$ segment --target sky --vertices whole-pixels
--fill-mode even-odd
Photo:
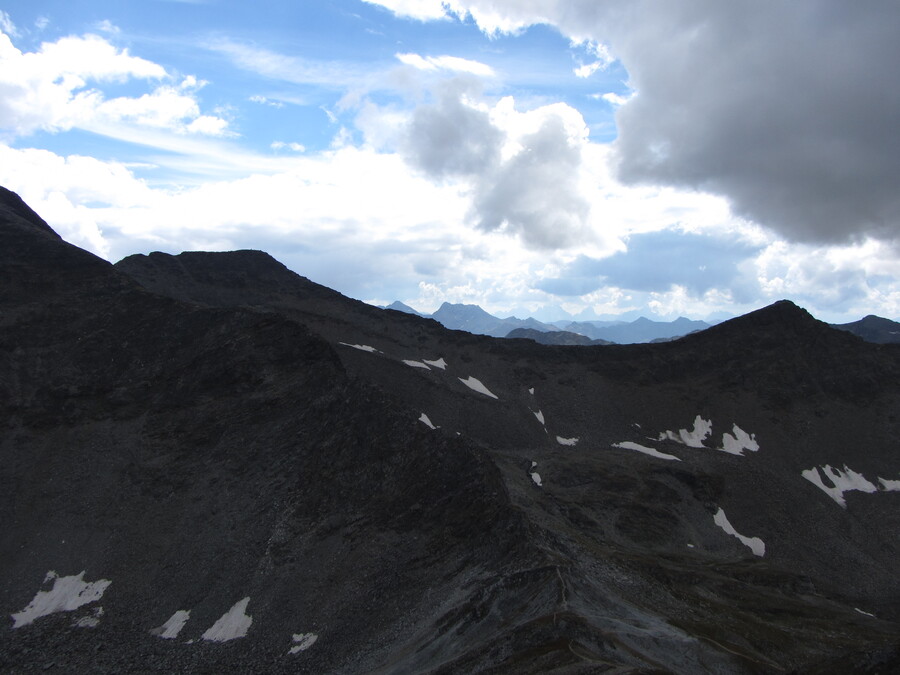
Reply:
[[[429,314],[445,302],[478,304],[491,313],[543,319],[727,318],[788,298],[826,322],[854,321],[868,314],[900,319],[900,39],[900,4],[894,0],[789,2],[770,0],[432,0],[27,0],[0,1],[0,184],[17,192],[66,240],[113,262],[133,253],[260,248],[303,276],[365,302],[385,304],[398,300]]]

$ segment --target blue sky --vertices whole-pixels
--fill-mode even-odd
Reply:
[[[899,11],[889,2],[850,8],[839,1],[785,7],[747,1],[576,0],[523,3],[510,0],[368,0],[237,2],[218,0],[111,2],[0,2],[0,184],[18,192],[66,239],[114,262],[132,252],[263,249],[299,273],[359,299],[383,305],[398,299],[427,313],[444,301],[475,303],[496,314],[534,315],[540,318],[634,316],[707,318],[742,313],[787,296],[824,320],[849,321],[870,313],[900,318],[898,245],[900,149],[894,127],[900,111],[893,74]]]

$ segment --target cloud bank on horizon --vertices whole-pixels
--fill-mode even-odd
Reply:
[[[232,0],[190,3],[156,2],[130,7],[94,0],[76,6],[54,0],[39,8],[19,0],[0,10],[0,183],[18,192],[67,239],[114,261],[134,252],[263,248],[302,275],[358,298],[383,304],[397,299],[426,312],[445,302],[473,302],[497,314],[529,314],[542,318],[652,315],[705,317],[744,312],[787,296],[827,321],[854,320],[868,313],[900,317],[900,138],[892,128],[900,117],[900,94],[892,71],[900,58],[900,5],[889,1],[793,3],[636,0],[543,0],[336,0],[320,3],[270,2],[260,10]]]

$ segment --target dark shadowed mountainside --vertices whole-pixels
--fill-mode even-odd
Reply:
[[[858,321],[844,324],[831,324],[834,328],[846,331],[854,334],[869,342],[884,344],[889,343],[900,343],[900,323],[873,315],[869,315]]]
[[[445,328],[434,320],[364,305],[297,275],[261,251],[130,256],[114,266],[63,241],[12,193],[0,192],[0,502],[5,517],[0,536],[0,606],[9,618],[0,631],[0,671],[128,673],[887,673],[900,668],[900,455],[900,346],[872,344],[820,322],[787,300],[670,343],[569,347],[487,337]]]
[[[554,345],[581,345],[604,344],[612,344],[611,342],[600,340],[593,340],[583,335],[566,331],[542,331],[526,328],[518,328],[509,332],[506,336],[508,338],[519,338],[530,339],[541,344]]]

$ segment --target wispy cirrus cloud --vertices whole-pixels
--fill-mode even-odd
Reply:
[[[8,13],[0,9],[0,31],[16,38],[20,33]]]
[[[482,77],[493,77],[495,73],[494,69],[487,65],[478,61],[464,58],[445,55],[441,56],[423,56],[413,53],[398,53],[394,56],[401,62],[420,70],[429,71],[437,71],[442,70],[447,71],[468,73]]]
[[[281,53],[251,44],[226,38],[214,38],[202,43],[206,49],[223,55],[240,68],[274,80],[303,85],[312,85],[335,90],[340,90],[365,85],[371,81],[374,73],[379,72],[380,68],[372,64],[312,59]]]

